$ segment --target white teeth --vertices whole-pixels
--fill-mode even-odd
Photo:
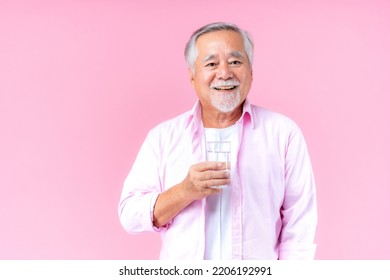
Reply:
[[[219,87],[215,87],[215,89],[220,90],[228,90],[233,89],[236,87],[234,86],[223,86]]]
[[[210,88],[216,90],[232,90],[238,87],[239,85],[239,83],[237,82],[227,81],[225,82],[221,82],[215,83],[210,85]]]

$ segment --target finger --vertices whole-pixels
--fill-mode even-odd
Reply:
[[[197,181],[202,182],[210,180],[219,179],[226,179],[230,178],[230,172],[226,170],[208,170],[206,171],[200,172],[196,172],[194,178],[196,178]]]
[[[217,179],[213,180],[210,180],[206,182],[205,183],[208,188],[218,187],[221,186],[228,185],[230,183],[230,179]]]
[[[223,162],[215,162],[218,164],[216,164],[214,169],[212,170],[230,170],[231,164],[230,162],[225,162],[221,161]]]
[[[221,170],[225,169],[226,165],[224,163],[216,161],[206,161],[208,162],[203,162],[193,165],[192,168],[196,171],[201,172],[209,170]]]
[[[229,179],[230,177],[230,172],[225,170],[218,171],[212,170],[208,170],[210,171],[206,171],[198,173],[199,177],[197,178],[201,181],[204,181],[220,179]]]

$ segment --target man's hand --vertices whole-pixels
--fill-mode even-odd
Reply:
[[[194,165],[190,167],[187,177],[184,180],[182,184],[184,190],[186,194],[194,200],[202,199],[207,196],[219,193],[221,190],[218,186],[226,185],[230,183],[230,172],[226,168],[226,164],[221,162],[203,162]]]
[[[202,199],[210,195],[221,193],[221,189],[217,186],[222,186],[230,183],[230,172],[226,168],[226,163],[218,162],[201,162],[190,167],[187,177],[182,182],[163,192],[159,195],[156,201],[153,214],[153,222],[156,227],[160,227],[163,226],[176,216],[181,211],[195,200]]]

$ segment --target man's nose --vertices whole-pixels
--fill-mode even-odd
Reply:
[[[233,78],[233,73],[229,65],[230,64],[225,63],[221,63],[218,68],[217,71],[217,78],[220,79],[226,80],[232,78]]]

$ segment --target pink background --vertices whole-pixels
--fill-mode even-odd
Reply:
[[[0,259],[152,259],[158,257],[160,243],[158,234],[127,235],[120,226],[117,215],[117,205],[123,181],[148,130],[154,125],[189,109],[196,100],[188,79],[183,56],[184,44],[193,30],[204,24],[215,21],[232,21],[250,31],[255,41],[254,82],[250,96],[252,102],[288,115],[298,123],[304,132],[310,152],[317,182],[319,213],[319,222],[316,239],[318,259],[390,259],[390,173],[389,169],[390,147],[390,0],[350,1],[346,0],[322,1],[229,1],[225,0],[205,1],[11,1],[0,1]]]

